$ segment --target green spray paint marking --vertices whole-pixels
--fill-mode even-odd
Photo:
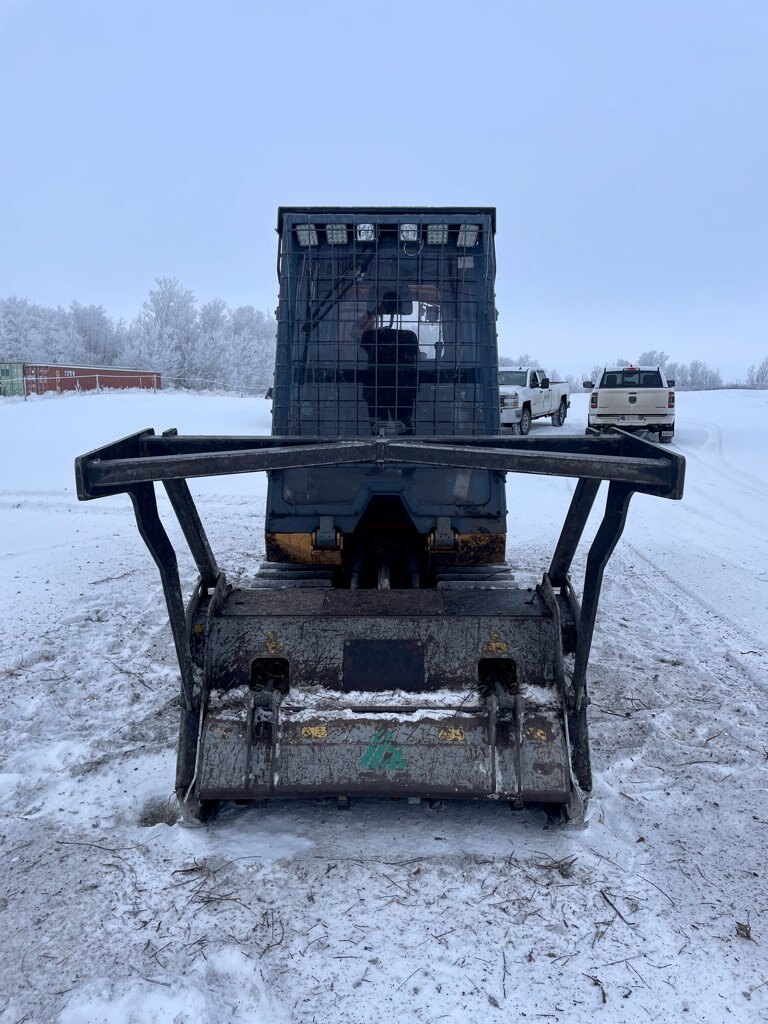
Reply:
[[[375,735],[359,762],[360,768],[372,771],[382,770],[387,773],[407,770],[407,763],[399,747],[392,741],[393,733],[385,729],[380,729]]]

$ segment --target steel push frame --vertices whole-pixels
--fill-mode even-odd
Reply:
[[[571,611],[576,637],[567,711],[573,771],[581,789],[588,792],[592,784],[586,721],[588,664],[604,571],[623,531],[631,497],[636,492],[672,499],[682,498],[686,461],[679,455],[619,430],[583,436],[507,437],[434,437],[410,440],[378,438],[345,441],[288,437],[185,436],[172,429],[158,435],[149,428],[76,458],[77,498],[87,500],[125,493],[131,498],[139,532],[157,566],[160,575],[181,676],[181,716],[175,790],[183,806],[194,781],[203,697],[199,674],[191,654],[191,613],[200,594],[217,595],[223,580],[187,483],[189,479],[302,467],[379,464],[465,468],[575,478],[577,482],[541,591],[551,603],[556,589]],[[176,552],[159,515],[155,484],[162,482],[199,573],[197,588],[187,609],[182,591]],[[587,555],[580,603],[569,579],[573,560],[602,483],[607,482],[606,506]]]

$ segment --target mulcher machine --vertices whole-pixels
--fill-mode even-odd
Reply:
[[[187,818],[203,819],[217,801],[293,797],[336,797],[480,798],[560,808],[566,817],[578,818],[591,783],[587,719],[587,667],[603,572],[622,531],[631,497],[636,491],[678,500],[683,493],[684,459],[618,429],[600,436],[500,436],[494,279],[495,210],[488,208],[282,208],[278,215],[280,285],[271,437],[184,436],[147,429],[76,459],[77,491],[81,501],[126,492],[133,502],[138,528],[159,569],[181,674],[181,712],[175,793]],[[187,483],[192,477],[267,472],[266,557],[250,581],[229,582],[215,560]],[[506,562],[505,477],[507,473],[565,476],[577,481],[550,566],[534,590],[517,585]],[[200,575],[185,611],[175,552],[158,513],[155,483],[162,482]],[[580,602],[568,572],[602,482],[608,483],[604,511],[589,548]]]

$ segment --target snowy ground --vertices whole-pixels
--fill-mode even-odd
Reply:
[[[269,420],[264,400],[173,394],[120,394],[0,401],[0,608],[0,815],[0,1022],[247,1022],[500,1021],[768,1021],[768,813],[765,797],[768,774],[768,468],[764,437],[768,392],[680,394],[675,448],[687,456],[687,493],[680,504],[637,495],[606,579],[591,668],[594,789],[586,829],[546,829],[543,814],[461,803],[437,811],[395,802],[357,802],[348,813],[314,802],[227,809],[212,828],[192,830],[171,823],[178,678],[159,582],[124,496],[79,505],[73,492],[74,455],[146,426],[192,433],[266,433]],[[263,555],[263,478],[232,476],[193,485],[218,561],[234,576],[252,569]],[[509,477],[509,555],[523,583],[546,568],[574,484],[567,480]],[[575,397],[566,430],[583,433],[586,410],[583,395]]]

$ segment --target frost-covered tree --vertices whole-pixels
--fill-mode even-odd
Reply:
[[[706,369],[705,364],[699,360],[692,360],[688,367],[689,387],[693,389],[698,389],[703,388]]]
[[[131,328],[132,343],[131,348],[132,362],[137,366],[159,370],[169,384],[182,387],[195,387],[195,367],[199,334],[199,317],[193,293],[183,287],[177,279],[159,277]]]
[[[209,301],[200,308],[197,339],[194,351],[190,353],[188,367],[189,373],[198,383],[193,386],[201,387],[226,385],[224,367],[226,360],[226,352],[230,342],[229,322],[226,303],[218,298]]]
[[[43,308],[39,320],[40,340],[41,346],[46,355],[46,360],[55,363],[75,362],[73,355],[74,348],[70,328],[70,321],[67,313],[61,306],[55,309]]]
[[[114,322],[101,306],[72,302],[69,309],[39,306],[18,297],[0,299],[0,360],[34,363],[72,363],[80,365],[117,365],[156,370],[162,374],[166,385],[195,388],[226,387],[249,391],[264,390],[272,383],[276,326],[274,317],[249,305],[230,309],[224,300],[216,298],[198,307],[193,294],[174,279],[159,278],[135,320],[128,326],[122,321]]]
[[[500,356],[498,361],[500,366],[521,367],[525,367],[530,366],[534,367],[540,365],[539,360],[526,352],[518,357]]]
[[[689,364],[688,371],[688,388],[695,390],[701,390],[717,388],[722,386],[722,378],[719,371],[710,367],[705,363],[699,360],[694,360]]]
[[[24,361],[33,362],[42,361],[45,357],[42,347],[42,339],[39,307],[32,306],[27,300],[13,296],[0,302],[0,358],[10,361]]]
[[[752,365],[748,368],[746,381],[749,387],[761,389],[768,387],[768,356],[766,356],[758,366]]]
[[[115,365],[119,347],[117,331],[114,324],[101,305],[84,306],[73,300],[66,317],[67,331],[70,342],[70,348],[66,361],[78,362],[88,365]]]
[[[0,303],[0,358],[31,363],[51,363],[71,361],[72,342],[68,314],[61,308],[42,307],[30,303],[26,300],[13,297]]]
[[[245,390],[260,390],[272,384],[274,365],[276,322],[272,316],[251,306],[243,306],[229,310],[230,337],[223,361],[224,377],[230,385]]]
[[[641,353],[637,359],[637,365],[644,366],[658,366],[664,369],[668,362],[669,358],[668,354],[660,350],[648,350]]]

